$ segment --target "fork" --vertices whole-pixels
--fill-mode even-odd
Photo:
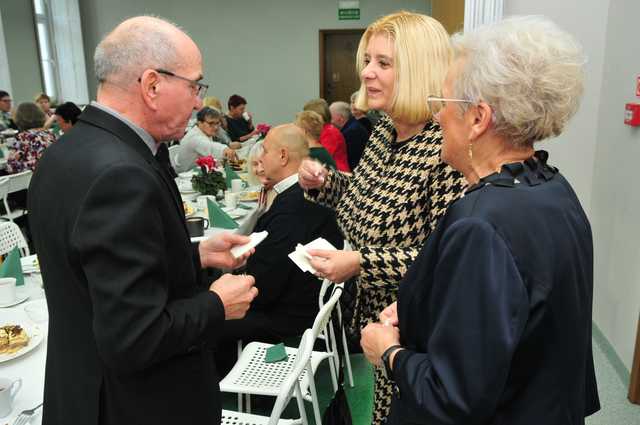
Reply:
[[[44,403],[41,403],[31,409],[28,409],[24,410],[18,415],[16,419],[13,423],[13,425],[25,425],[30,422],[30,421],[37,409],[41,407]]]

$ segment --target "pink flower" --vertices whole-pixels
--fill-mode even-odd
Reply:
[[[271,127],[271,126],[265,123],[261,123],[257,125],[257,129],[264,137],[267,134]]]

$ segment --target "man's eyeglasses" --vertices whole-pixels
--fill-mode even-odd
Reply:
[[[11,98],[2,98],[4,99],[0,99],[1,102],[9,103],[13,101],[12,100]]]
[[[427,97],[427,102],[431,102],[435,103],[442,108],[446,107],[446,102],[465,103],[474,104],[475,102],[468,100],[463,99],[447,98],[438,97],[432,96]]]
[[[205,123],[211,127],[218,126],[220,125],[220,122],[218,121],[204,121],[204,123]]]
[[[162,69],[155,69],[155,71],[161,74],[183,80],[189,83],[192,89],[197,96],[202,100],[206,95],[209,85],[201,83],[201,82],[177,75],[170,71]]]

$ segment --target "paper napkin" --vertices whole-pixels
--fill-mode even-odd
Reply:
[[[285,361],[289,358],[285,350],[285,345],[282,343],[271,346],[267,349],[265,353],[265,363],[273,363],[281,361]]]
[[[221,209],[219,205],[211,200],[212,199],[207,199],[207,204],[210,226],[213,227],[228,229],[234,229],[238,228],[238,224],[227,213]]]
[[[16,286],[24,285],[24,277],[23,272],[20,261],[20,250],[16,245],[9,253],[4,261],[0,267],[0,277],[14,277],[16,280]]]
[[[317,271],[312,266],[309,261],[312,257],[308,254],[308,250],[312,249],[327,250],[338,250],[329,242],[323,238],[317,238],[317,239],[305,245],[298,244],[295,250],[287,255],[302,271],[307,272],[314,273]]]

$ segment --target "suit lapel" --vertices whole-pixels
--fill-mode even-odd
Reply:
[[[180,215],[184,230],[188,234],[184,217],[184,210],[177,186],[174,181],[163,168],[153,155],[149,148],[133,129],[128,125],[114,116],[95,107],[88,105],[78,119],[87,123],[101,128],[111,133],[120,141],[128,146],[139,155],[151,166],[164,182],[173,200],[177,211]]]

